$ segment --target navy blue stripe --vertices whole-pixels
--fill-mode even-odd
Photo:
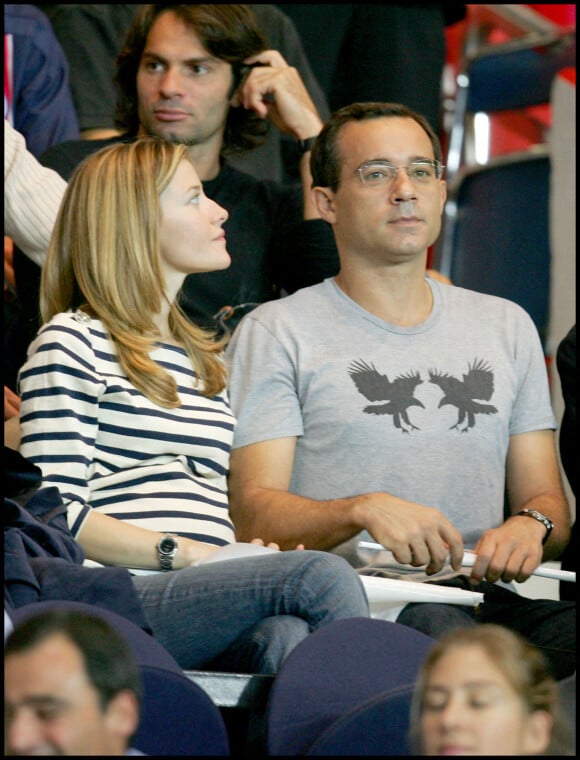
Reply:
[[[28,391],[22,394],[22,399],[25,400],[39,398],[64,397],[82,401],[92,406],[98,406],[98,399],[93,395],[71,390],[65,387],[59,386],[52,386],[49,388],[45,388]]]
[[[94,425],[98,422],[98,416],[89,416],[74,412],[68,409],[61,409],[59,410],[41,410],[29,413],[21,417],[21,424],[25,423],[26,421],[40,419],[63,419],[70,418],[83,424]]]
[[[136,520],[166,519],[197,520],[222,526],[231,529],[231,522],[227,519],[221,518],[203,513],[197,513],[191,512],[186,515],[177,512],[156,510],[151,512],[144,510],[140,510],[133,512],[117,512],[111,511],[107,512],[108,515],[121,521]]]

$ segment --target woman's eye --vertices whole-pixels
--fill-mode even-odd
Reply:
[[[423,705],[423,710],[430,711],[437,711],[442,709],[445,707],[447,700],[445,695],[429,695],[424,698]]]

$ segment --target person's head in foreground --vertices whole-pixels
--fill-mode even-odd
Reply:
[[[23,620],[8,637],[5,648],[5,755],[94,755],[105,756],[124,755],[138,726],[141,687],[138,669],[131,652],[124,639],[101,618],[74,610],[53,609]]]
[[[423,665],[418,678],[411,715],[412,738],[420,753],[428,756],[531,755],[554,754],[558,698],[557,685],[549,670],[541,652],[515,633],[498,625],[483,624],[454,631],[436,643]]]

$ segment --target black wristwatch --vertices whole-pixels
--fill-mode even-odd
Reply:
[[[518,512],[517,515],[521,515],[530,517],[542,523],[546,528],[546,533],[542,541],[542,544],[545,544],[549,537],[554,527],[553,523],[547,516],[535,509],[530,509],[526,508]]]
[[[169,571],[173,569],[173,560],[177,553],[178,547],[177,537],[175,534],[167,533],[162,536],[162,537],[157,545],[157,549],[159,562],[159,566],[162,571]]]

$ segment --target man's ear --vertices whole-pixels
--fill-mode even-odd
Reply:
[[[132,690],[124,689],[114,695],[107,705],[106,723],[112,737],[128,744],[132,736],[136,733],[139,723],[140,715],[139,704],[136,696]]]
[[[236,108],[241,106],[242,104],[240,96],[240,88],[247,77],[253,66],[239,62],[232,65],[232,80],[228,94],[230,106]]]
[[[446,181],[442,180],[440,189],[441,197],[440,212],[442,213],[444,209],[447,197],[447,185]]]
[[[334,197],[334,192],[328,188],[317,186],[312,189],[312,194],[316,207],[321,218],[331,224],[335,223],[336,219]]]

